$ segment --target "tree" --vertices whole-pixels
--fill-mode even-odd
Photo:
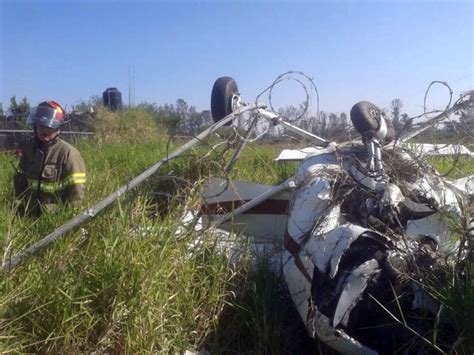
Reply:
[[[154,114],[156,118],[158,123],[164,126],[168,130],[168,134],[172,136],[176,134],[179,128],[180,124],[180,120],[178,115],[173,104],[165,104],[164,106],[160,106],[156,109]]]
[[[210,125],[212,121],[212,117],[211,112],[210,110],[203,110],[205,111],[191,113],[189,118],[188,118],[186,126],[187,126],[188,133],[195,134],[199,133],[202,127]]]
[[[142,103],[138,106],[150,112],[155,118],[157,122],[165,127],[170,135],[174,135],[178,133],[194,134],[198,133],[203,126],[208,125],[213,121],[209,110],[198,112],[194,106],[190,106],[184,99],[178,99],[175,105],[166,104],[158,107],[154,104]]]
[[[80,100],[77,104],[73,105],[72,110],[75,113],[90,113],[97,112],[99,106],[103,105],[102,104],[101,98],[97,95],[96,95],[89,97],[91,98],[87,101],[84,100]]]
[[[348,129],[348,122],[347,115],[345,113],[341,113],[340,116],[340,122],[342,126],[346,129]]]
[[[329,117],[329,122],[330,126],[338,126],[340,122],[339,123],[339,118],[337,114],[335,113],[329,113],[328,119]]]
[[[278,114],[285,120],[291,122],[295,120],[301,116],[301,112],[300,108],[297,108],[291,105],[279,109]]]
[[[391,101],[391,107],[390,105],[392,119],[396,134],[397,138],[402,128],[403,130],[403,125],[401,122],[401,110],[403,106],[402,100],[400,99],[395,99]]]
[[[4,112],[2,103],[0,101],[0,116],[4,117],[2,116],[4,116]]]
[[[19,121],[26,122],[26,120],[30,111],[30,105],[25,96],[20,103],[17,103],[16,98],[15,96],[14,96],[10,98],[10,103],[9,112],[13,117],[13,119]]]
[[[408,131],[412,130],[413,126],[413,118],[409,118],[407,114],[405,113],[401,115],[401,117],[400,121],[402,125],[402,131]]]
[[[184,122],[189,117],[190,113],[190,108],[186,101],[185,100],[180,98],[176,102],[176,112],[179,118]]]
[[[459,113],[460,114],[459,125],[461,130],[465,133],[466,133],[472,137],[474,134],[474,104],[470,104],[461,109]]]
[[[179,126],[181,131],[188,134],[194,134],[199,131],[199,127],[203,124],[204,120],[204,116],[198,113],[194,106],[189,106],[186,101],[182,99],[178,99],[176,102],[176,114],[179,120]]]
[[[313,133],[319,136],[323,137],[327,134],[328,128],[328,115],[323,111],[319,111],[319,116],[314,119],[315,123],[313,126],[312,133]]]

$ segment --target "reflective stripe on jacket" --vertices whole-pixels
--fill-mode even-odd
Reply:
[[[54,182],[40,181],[36,179],[27,178],[28,184],[30,189],[38,189],[43,192],[50,193],[55,193],[65,189],[72,185],[77,184],[86,184],[86,173],[73,173],[60,181]]]

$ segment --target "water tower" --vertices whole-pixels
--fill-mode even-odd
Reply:
[[[116,88],[111,87],[113,88],[107,88],[103,93],[103,104],[111,111],[118,111],[122,110],[122,95],[120,91]]]

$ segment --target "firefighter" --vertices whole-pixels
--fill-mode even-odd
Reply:
[[[26,122],[34,127],[34,136],[22,147],[17,151],[20,157],[19,166],[14,177],[14,188],[15,196],[20,199],[20,211],[38,217],[42,212],[54,210],[58,204],[69,202],[76,204],[84,197],[86,178],[85,162],[77,149],[60,138],[61,128],[66,122],[64,109],[54,101],[46,101],[41,103],[36,107],[32,108]]]

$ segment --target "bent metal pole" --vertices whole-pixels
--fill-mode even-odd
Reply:
[[[44,238],[18,253],[2,265],[1,270],[3,272],[9,271],[14,268],[26,258],[45,248],[55,241],[59,239],[65,234],[85,222],[93,218],[100,212],[111,204],[121,196],[141,183],[154,174],[162,165],[184,153],[192,147],[200,142],[206,137],[242,113],[258,108],[261,105],[249,105],[240,107],[231,114],[225,117],[212,125],[207,129],[194,138],[189,141],[149,168],[96,204],[88,208],[65,223],[56,229]]]

